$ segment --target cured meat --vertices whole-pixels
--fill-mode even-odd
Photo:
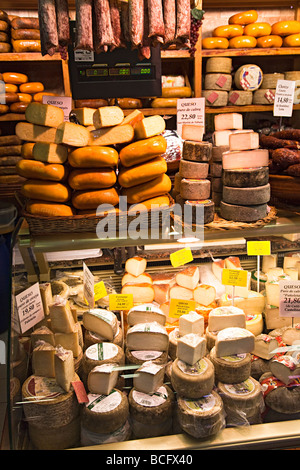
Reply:
[[[121,0],[120,5],[121,25],[123,37],[126,42],[130,42],[129,23],[129,3],[126,1],[122,1]]]
[[[280,139],[284,139],[300,141],[300,129],[285,129],[287,130],[283,130],[275,132],[272,136]]]
[[[151,55],[151,39],[149,36],[149,22],[148,9],[147,2],[144,2],[144,27],[142,43],[139,47],[139,56],[141,60],[145,59],[143,58],[150,59]]]
[[[76,31],[75,46],[75,50],[81,49],[91,51],[93,50],[93,34],[92,11],[92,0],[76,0]]]
[[[114,36],[112,28],[111,21],[110,7],[109,0],[94,0],[94,10],[95,16],[94,20],[95,30],[95,50],[97,54],[103,51],[107,51],[109,46],[114,46]]]
[[[112,29],[113,33],[114,43],[113,48],[115,47],[119,47],[124,46],[122,35],[121,22],[120,13],[118,4],[118,0],[109,0],[110,6],[110,12]]]
[[[56,9],[57,23],[58,37],[59,45],[62,46],[67,46],[70,42],[70,35],[69,14],[68,1],[66,0],[55,0]]]
[[[130,40],[134,48],[142,44],[143,37],[144,31],[144,0],[129,0],[129,28]]]
[[[300,175],[300,164],[293,164],[295,165],[290,165],[285,172],[285,174],[290,175],[288,176],[292,176],[299,177]]]
[[[166,44],[171,43],[173,42],[175,38],[176,28],[176,0],[163,0],[163,9],[164,21],[165,33],[165,37],[164,39]]]
[[[55,0],[39,0],[38,7],[38,12],[40,32],[41,48],[41,52],[43,56],[49,54],[51,57],[58,49],[59,44],[58,41],[58,36],[56,14],[55,4]]]
[[[292,140],[280,139],[271,135],[267,135],[261,134],[260,137],[260,145],[265,148],[271,149],[284,148],[296,149],[300,149],[300,142],[299,142]]]
[[[190,0],[176,0],[176,6],[177,14],[176,19],[177,23],[176,32],[175,38],[180,41],[184,41],[183,42],[190,37],[190,22],[191,24],[190,15]]]
[[[165,31],[163,13],[162,0],[146,0],[148,5],[149,25],[149,37],[155,37],[159,40],[165,36]]]
[[[284,148],[280,148],[282,149],[277,149],[272,152],[272,161],[277,165],[283,170],[287,169],[289,166],[300,163],[300,151],[292,150]]]

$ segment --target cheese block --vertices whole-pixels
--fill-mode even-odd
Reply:
[[[214,286],[212,286],[204,284],[201,284],[195,288],[193,293],[193,297],[196,302],[206,307],[212,304],[216,299],[216,290]]]
[[[142,392],[148,394],[152,394],[156,392],[159,388],[163,386],[164,381],[165,371],[164,367],[160,365],[154,364],[150,361],[146,361],[141,367],[136,370],[133,379],[133,386],[137,391]]]
[[[242,269],[241,263],[239,257],[234,256],[230,256],[226,258],[225,259],[225,267],[228,269]]]
[[[234,384],[229,384],[218,382],[217,387],[218,392],[224,404],[224,408],[226,413],[226,420],[227,426],[257,424],[262,423],[261,414],[264,410],[264,406],[263,397],[260,385],[253,377],[249,377],[248,379],[240,383]]]
[[[53,346],[55,346],[54,333],[46,326],[40,326],[31,332],[30,336],[32,348],[34,349],[38,341],[42,341]]]
[[[285,344],[289,345],[298,344],[300,340],[300,325],[298,324],[297,324],[292,327],[287,327],[283,329],[282,336],[282,340]]]
[[[133,128],[135,124],[144,118],[143,112],[138,109],[134,109],[136,110],[130,112],[127,116],[125,116],[121,124],[124,125],[128,125],[129,123]]]
[[[167,172],[167,163],[163,157],[156,157],[147,162],[135,165],[129,168],[122,168],[118,175],[118,183],[123,187],[127,188],[135,186],[139,184],[145,183]]]
[[[37,142],[33,147],[32,153],[33,159],[46,163],[61,164],[65,163],[68,157],[68,148],[63,145],[51,143],[41,142]]]
[[[200,179],[207,178],[208,175],[209,165],[208,163],[202,162],[201,163],[192,161],[182,160],[180,162],[179,168],[179,172],[182,178],[187,178]]]
[[[300,365],[298,361],[292,356],[288,354],[287,354],[274,358],[270,363],[270,369],[272,374],[286,385],[288,385],[299,379],[300,371]]]
[[[246,327],[246,318],[245,314],[243,310],[235,306],[226,306],[218,307],[214,309],[209,313],[208,320],[208,327],[209,331],[214,332],[218,332],[226,328],[233,328],[231,327],[242,329]]]
[[[279,281],[284,278],[282,275],[281,277],[269,278],[270,279],[266,282],[265,289],[266,297],[266,301],[268,305],[272,305],[279,308],[280,304],[280,292]]]
[[[217,279],[221,282],[222,282],[222,272],[225,267],[226,267],[225,263],[225,259],[214,259],[211,265],[212,272]]]
[[[250,353],[254,350],[255,342],[254,336],[251,332],[244,328],[238,327],[229,327],[223,329],[218,332],[215,345],[217,357],[229,356],[233,354]]]
[[[55,372],[55,379],[57,383],[65,392],[69,392],[71,385],[75,378],[75,372],[73,352],[71,350],[67,350],[60,346],[56,348],[54,360]]]
[[[122,277],[122,278],[121,282],[122,286],[128,283],[135,283],[137,284],[146,283],[153,284],[151,275],[147,273],[143,273],[137,276],[133,276],[133,275],[127,272],[125,272],[125,273]]]
[[[121,366],[125,364],[125,357],[124,352],[122,348],[116,344],[109,342],[102,342],[93,344],[86,349],[83,355],[82,362],[82,369],[83,379],[87,379],[88,375],[93,368],[100,365],[105,364],[117,364]]]
[[[229,74],[231,73],[232,63],[232,59],[228,57],[209,57],[206,61],[206,65],[205,67],[206,73],[216,73],[220,72],[221,73]]]
[[[203,140],[204,128],[204,127],[198,124],[182,124],[182,127],[181,136],[183,140],[186,140],[198,142]]]
[[[251,369],[251,354],[247,353],[218,357],[216,355],[215,346],[209,351],[209,357],[214,366],[215,370],[215,381],[217,382],[228,383],[233,384],[242,382],[250,377]]]
[[[263,75],[262,69],[258,66],[254,64],[245,64],[237,69],[234,75],[234,82],[237,88],[240,89],[254,91],[258,89],[262,85]]]
[[[55,332],[54,335],[55,346],[62,346],[64,349],[72,351],[73,355],[75,358],[79,356],[81,354],[81,350],[79,336],[79,330],[78,328],[73,331],[74,332],[68,333]]]
[[[216,147],[225,147],[225,146],[229,148],[229,137],[232,133],[234,131],[230,130],[215,130],[212,135],[212,137],[213,145]]]
[[[58,126],[55,139],[55,143],[60,144],[64,144],[69,145],[73,147],[83,147],[88,146],[90,140],[90,136],[89,132],[85,127],[71,122],[65,121]]]
[[[124,284],[121,289],[121,294],[124,295],[132,295],[133,297],[133,302],[136,303],[150,303],[154,301],[154,290],[152,285],[148,283],[144,283],[138,284],[137,284],[133,282],[125,284]]]
[[[126,337],[126,345],[129,350],[143,350],[166,351],[168,350],[169,338],[165,328],[157,322],[147,322],[145,323],[140,323],[133,326],[128,329]]]
[[[154,321],[163,326],[165,325],[166,320],[166,316],[162,310],[157,306],[151,303],[147,303],[145,304],[137,305],[133,307],[128,311],[127,316],[127,320],[128,326],[132,326],[138,323],[146,323]]]
[[[115,126],[122,123],[124,117],[124,113],[122,109],[118,106],[104,106],[96,109],[93,115],[93,124],[96,129],[107,127]]]
[[[54,332],[69,333],[74,332],[75,328],[75,323],[74,319],[68,300],[61,297],[57,296],[54,301],[49,307],[49,312],[51,323],[51,328]]]
[[[229,136],[229,145],[230,151],[240,151],[245,150],[258,149],[259,147],[259,134],[256,132],[246,132],[244,133],[234,133]]]
[[[118,162],[119,156],[118,152],[113,148],[106,147],[98,145],[100,146],[88,146],[75,149],[70,152],[68,156],[68,162],[72,167],[77,168],[92,168],[115,167]]]
[[[206,357],[204,357],[191,366],[182,361],[177,358],[172,362],[171,379],[171,384],[178,397],[181,397],[193,399],[198,399],[212,392],[214,385],[214,367],[211,361]]]
[[[178,272],[175,276],[175,280],[178,285],[192,290],[195,289],[199,281],[200,276],[198,267],[196,266],[190,266]]]
[[[264,204],[269,202],[271,189],[269,183],[263,186],[247,188],[246,187],[240,188],[236,188],[227,186],[223,186],[222,196],[224,203],[244,205],[246,206]]]
[[[204,88],[210,90],[220,90],[228,91],[231,89],[232,85],[232,78],[231,74],[219,73],[206,73],[204,77]]]
[[[222,114],[216,114],[214,117],[214,125],[215,131],[226,130],[235,130],[233,129],[239,130],[243,129],[243,115],[238,113],[226,113]]]
[[[90,309],[83,313],[83,325],[86,329],[95,333],[99,335],[109,341],[113,341],[115,335],[118,327],[118,323],[116,315],[112,312],[108,310],[102,309],[96,308],[98,309]]]
[[[222,175],[223,186],[244,188],[245,187],[249,188],[268,185],[269,179],[269,170],[267,166],[255,168],[231,169],[224,169]]]
[[[38,376],[49,377],[55,377],[55,369],[54,365],[55,347],[50,344],[40,340],[36,344],[34,349],[32,353],[32,363],[33,373]]]
[[[195,162],[209,162],[211,158],[212,152],[212,143],[204,141],[202,142],[196,141],[198,142],[188,140],[184,140],[182,150],[182,159]]]
[[[80,125],[87,126],[92,126],[94,125],[93,118],[95,112],[94,108],[83,107],[81,108],[76,108],[72,110],[72,114],[75,115],[77,120]]]
[[[134,138],[134,127],[130,124],[120,124],[122,125],[98,129],[90,131],[89,146],[109,146],[121,144],[127,144],[131,142]]]
[[[265,305],[265,298],[262,294],[252,290],[250,290],[247,297],[240,297],[235,295],[233,300],[231,295],[227,293],[222,294],[218,300],[218,304],[220,307],[233,305],[238,308],[242,310],[247,315],[258,315],[262,313]]]
[[[223,153],[222,161],[223,169],[232,169],[268,167],[269,153],[267,149],[255,149],[253,150],[239,151],[231,152],[231,151]]]
[[[190,333],[180,337],[177,342],[177,358],[186,364],[193,365],[203,358],[206,353],[206,341],[204,337],[194,333]]]
[[[274,339],[272,336],[265,334],[262,334],[255,336],[255,345],[254,349],[252,353],[253,354],[263,359],[268,360],[272,359],[275,354],[274,350],[278,347],[278,342],[275,337]]]
[[[216,435],[226,426],[224,409],[222,401],[219,395],[214,390],[211,393],[198,399],[188,399],[184,397],[178,397],[177,401],[178,407],[178,422],[183,431],[197,439],[205,438]]]
[[[196,334],[200,336],[204,335],[204,317],[196,312],[194,311],[190,311],[190,312],[186,314],[182,314],[179,318],[179,329],[177,330],[179,335],[178,337],[182,337],[185,335],[192,334]]]
[[[146,269],[147,265],[147,260],[138,256],[134,256],[134,257],[127,259],[125,263],[125,271],[130,274],[134,276],[138,276],[144,273]]]
[[[228,103],[229,105],[242,106],[251,105],[253,100],[253,93],[252,91],[242,90],[231,90],[228,95]]]
[[[227,91],[219,90],[203,90],[202,93],[202,97],[206,98],[205,99],[205,105],[213,107],[226,106],[228,102],[228,93]]]
[[[185,287],[180,286],[176,284],[175,285],[171,287],[169,293],[170,299],[193,300],[193,290]]]
[[[146,117],[141,120],[135,124],[134,128],[134,132],[135,138],[139,140],[141,139],[145,139],[161,134],[165,130],[166,126],[165,121],[162,116],[158,115],[154,115],[152,116]]]
[[[36,102],[31,102],[26,109],[25,114],[26,120],[31,123],[43,126],[56,128],[64,122],[64,113],[62,109],[55,106],[50,105]]]
[[[117,389],[113,389],[109,395],[105,395],[88,393],[88,401],[82,409],[82,426],[88,430],[97,433],[103,433],[105,434],[112,433],[121,427],[127,421],[129,414],[129,408],[127,396],[124,393]]]
[[[56,128],[39,125],[28,122],[17,122],[15,129],[16,134],[21,140],[31,142],[38,142],[55,143],[56,135]]]
[[[118,364],[111,363],[109,364],[103,364],[95,367],[90,371],[88,375],[88,379],[87,383],[89,392],[95,394],[105,395],[109,395],[112,391],[117,385],[119,376],[119,370]]]
[[[261,204],[249,206],[244,206],[236,204],[229,204],[222,201],[220,203],[220,216],[227,220],[231,220],[237,222],[254,222],[263,219],[267,216],[268,209],[266,204]]]
[[[167,174],[163,174],[146,183],[135,186],[130,188],[126,188],[122,189],[121,195],[127,197],[127,202],[130,204],[140,203],[149,199],[169,193],[172,187],[172,184],[170,178]]]
[[[180,196],[185,200],[195,201],[208,199],[210,197],[211,187],[211,182],[207,179],[205,179],[207,175],[207,171],[206,169],[202,179],[194,179],[186,177],[182,177],[180,188]]]

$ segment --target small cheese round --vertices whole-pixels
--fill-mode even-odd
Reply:
[[[264,186],[268,184],[269,180],[269,171],[268,167],[257,167],[259,168],[239,169],[235,169],[231,170],[224,169],[222,173],[223,186],[234,187],[241,187],[239,188],[248,187],[248,188],[253,187]]]
[[[267,215],[267,204],[261,204],[249,206],[244,206],[236,204],[228,204],[221,200],[220,207],[220,214],[224,219],[239,222],[255,222],[266,217]]]
[[[251,355],[250,353],[231,355],[232,356],[217,357],[215,351],[215,346],[210,350],[209,357],[213,364],[215,369],[215,380],[225,383],[239,383],[249,378],[251,371]]]
[[[180,161],[179,172],[183,179],[184,178],[191,179],[189,178],[198,179],[203,179],[207,178],[209,169],[209,164],[204,162],[198,162],[192,161],[182,160]]]
[[[176,358],[172,365],[171,381],[173,389],[177,392],[178,395],[187,398],[196,399],[208,394],[212,391],[214,384],[214,367],[212,363],[208,358],[204,357],[195,364],[191,366]]]
[[[208,179],[190,179],[184,178],[181,180],[180,193],[181,197],[186,200],[190,200],[194,201],[207,199],[210,197],[211,183]]]
[[[156,390],[154,394],[147,394],[139,391],[134,388],[130,390],[128,397],[130,413],[131,418],[141,423],[151,425],[160,423],[172,418],[174,401],[174,392],[166,385],[164,384]]]

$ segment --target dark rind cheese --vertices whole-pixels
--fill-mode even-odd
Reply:
[[[222,178],[224,186],[235,187],[240,187],[238,188],[247,187],[255,187],[267,185],[269,181],[269,171],[268,167],[258,167],[260,168],[238,169],[232,170],[228,170],[224,169],[222,174]]]
[[[242,382],[250,377],[251,370],[251,353],[244,354],[240,354],[232,356],[224,357],[217,357],[215,351],[215,346],[210,350],[209,357],[213,364],[215,369],[215,380],[220,382],[233,384]]]
[[[181,396],[186,398],[195,399],[200,398],[212,392],[214,385],[214,367],[211,361],[206,356],[192,366],[188,365],[176,358],[172,365],[171,378],[171,383],[178,396]]]
[[[125,356],[126,362],[127,364],[142,365],[145,361],[150,361],[155,364],[162,365],[166,364],[168,360],[168,352],[166,351],[160,352],[162,351],[132,351],[127,348],[125,348]]]
[[[209,169],[209,165],[208,163],[194,162],[185,160],[181,160],[180,162],[179,171],[180,175],[184,178],[188,178],[203,179],[207,178]]]
[[[222,197],[223,201],[230,204],[237,204],[245,206],[254,205],[264,204],[269,202],[270,198],[270,184],[265,184],[267,185],[256,187],[246,187],[238,188],[227,186],[223,186]]]
[[[222,178],[218,178],[214,177],[211,179],[211,183],[212,191],[215,192],[222,192],[223,186]]]
[[[223,153],[229,151],[229,146],[213,146],[212,149],[212,157],[211,161],[214,162],[222,162],[222,157]]]
[[[212,144],[209,142],[195,142],[187,140],[183,142],[182,155],[182,159],[195,162],[209,162],[212,154]]]
[[[212,162],[210,165],[210,175],[213,177],[222,177],[222,172],[223,168],[222,163],[216,162]]]
[[[199,200],[208,199],[210,196],[211,184],[208,179],[190,179],[182,178],[180,186],[180,194],[183,199],[188,200]]]
[[[214,219],[215,210],[215,206],[214,202],[210,199],[200,200],[198,201],[184,200],[179,194],[176,198],[176,202],[181,205],[182,209],[182,217],[184,217],[184,222],[187,224],[206,224],[212,222]]]
[[[246,206],[235,204],[229,204],[222,201],[220,203],[220,216],[227,220],[231,220],[237,222],[255,222],[267,216],[267,204],[262,204],[256,205]]]
[[[128,397],[130,417],[135,420],[142,423],[151,425],[154,424],[158,424],[168,419],[172,419],[174,403],[175,399],[174,394],[170,387],[165,384],[159,388],[158,391],[151,395],[139,392],[133,387],[130,391]],[[158,404],[155,406],[155,401]]]

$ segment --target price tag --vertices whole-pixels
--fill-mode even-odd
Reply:
[[[236,269],[228,269],[224,268],[222,271],[222,284],[242,287],[246,287],[247,286],[248,278],[248,273],[246,270]]]
[[[84,298],[90,308],[94,308],[95,303],[94,294],[94,277],[92,273],[85,263],[83,261],[83,290]]]
[[[193,261],[193,256],[190,248],[184,248],[170,255],[170,259],[172,266],[176,268],[177,267],[181,266],[189,262]]]
[[[94,285],[94,300],[97,301],[106,296],[107,296],[107,293],[105,285],[103,281],[100,281]]]
[[[16,305],[20,323],[21,332],[23,333],[31,328],[40,321],[44,319],[44,311],[41,297],[39,287],[39,283],[35,283],[35,284],[27,289],[21,293],[15,296]]]
[[[284,117],[291,117],[293,112],[293,106],[295,86],[295,81],[285,80],[278,80],[277,83],[274,102],[273,111],[273,116]]]
[[[188,314],[190,312],[195,310],[196,301],[189,301],[178,299],[171,299],[170,304],[169,317],[174,318],[178,318],[182,315],[184,314]]]
[[[131,294],[110,294],[109,297],[109,309],[113,311],[126,310],[130,310],[133,306],[133,295]]]
[[[270,241],[248,241],[247,244],[247,254],[250,256],[271,255],[271,245]]]
[[[300,281],[288,280],[280,280],[279,283],[280,292],[279,315],[283,317],[300,317]]]
[[[72,382],[73,387],[78,401],[78,403],[87,403],[89,402],[88,398],[84,385],[82,381],[76,381]]]
[[[64,121],[69,121],[69,115],[72,109],[72,97],[54,96],[44,95],[43,98],[43,104],[46,104],[55,106],[62,109],[64,112]]]
[[[204,131],[205,125],[205,98],[191,98],[187,99],[177,99],[177,131],[180,136],[182,135],[182,127],[184,124],[195,125],[200,126]]]

